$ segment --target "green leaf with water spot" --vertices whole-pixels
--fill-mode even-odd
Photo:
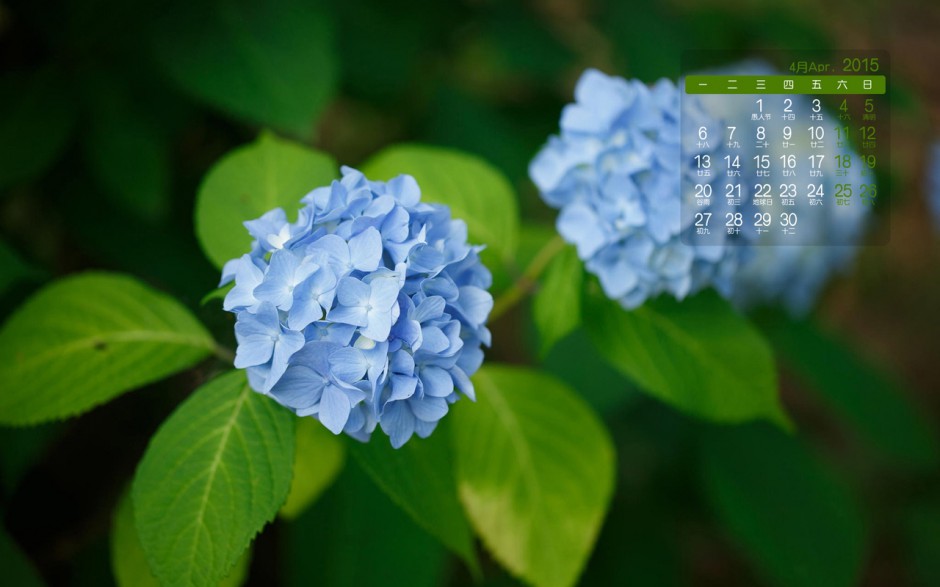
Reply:
[[[64,278],[46,286],[15,311],[0,331],[0,352],[5,358],[0,365],[0,424],[30,424],[77,415],[128,391],[191,367],[211,353],[214,346],[211,336],[186,308],[170,297],[143,284],[131,277],[113,273],[90,272]]]

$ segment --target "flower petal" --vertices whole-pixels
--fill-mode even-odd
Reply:
[[[343,429],[349,417],[351,406],[346,394],[336,386],[330,385],[324,389],[320,402],[318,417],[324,425],[328,429],[335,434],[339,434]]]
[[[384,412],[380,421],[381,427],[390,438],[392,446],[397,449],[404,445],[414,433],[416,420],[406,401],[399,401],[388,404]]]
[[[381,260],[382,250],[382,239],[380,233],[374,228],[371,227],[366,229],[361,233],[348,241],[350,264],[357,270],[369,272],[377,269]]]

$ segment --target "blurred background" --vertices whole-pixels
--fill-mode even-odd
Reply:
[[[676,0],[388,1],[374,0],[231,2],[83,0],[25,0],[0,3],[0,320],[49,279],[91,267],[130,272],[185,301],[222,340],[231,341],[231,318],[214,302],[199,304],[219,278],[194,241],[192,211],[198,184],[213,161],[266,128],[329,153],[340,163],[354,166],[388,144],[417,140],[477,153],[502,170],[515,186],[531,235],[551,231],[554,213],[542,203],[527,176],[527,164],[552,132],[585,66],[648,82],[679,75],[682,49],[721,49],[746,59],[756,49],[886,49],[891,55],[892,144],[891,241],[883,246],[863,248],[852,273],[833,282],[813,315],[813,333],[825,331],[826,343],[806,352],[832,364],[828,383],[803,378],[786,351],[807,347],[806,322],[781,325],[774,315],[756,317],[779,350],[782,393],[804,440],[858,500],[865,521],[860,586],[940,585],[940,474],[935,446],[906,448],[904,422],[873,404],[847,415],[816,387],[835,387],[851,405],[854,391],[876,380],[933,427],[940,422],[940,218],[931,217],[926,184],[929,148],[940,124],[940,5],[926,0],[785,0]],[[544,359],[524,305],[496,324],[490,360],[544,364],[585,396],[611,429],[619,457],[618,489],[583,585],[753,586],[766,584],[754,562],[726,530],[704,494],[699,441],[703,425],[638,392],[593,354],[585,335],[575,331]],[[113,585],[109,548],[112,514],[154,429],[208,375],[206,367],[127,395],[76,420],[26,429],[0,429],[1,584],[26,585],[32,572],[51,585]],[[255,544],[250,585],[470,585],[468,571],[388,501],[351,461],[338,481],[311,510],[294,522],[274,522]],[[516,583],[489,560],[483,582],[497,587]],[[794,541],[817,528],[788,527]],[[877,429],[875,443],[858,431]]]

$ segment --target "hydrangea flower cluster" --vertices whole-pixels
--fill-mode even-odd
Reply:
[[[679,89],[666,79],[650,87],[636,80],[628,81],[588,69],[577,83],[574,102],[562,112],[560,136],[552,137],[530,165],[530,175],[547,204],[560,209],[557,225],[559,233],[576,247],[588,270],[597,275],[606,294],[630,310],[664,291],[679,299],[710,285],[743,309],[765,303],[781,303],[796,315],[808,310],[833,272],[844,269],[852,259],[871,214],[869,205],[830,206],[801,215],[800,242],[783,245],[774,231],[755,239],[721,236],[707,244],[685,245],[682,237],[694,230],[691,217],[683,216],[681,194],[681,177],[694,173],[694,156],[708,154],[717,168],[714,179],[723,175],[724,146],[691,150],[698,141],[681,133],[705,126],[709,136],[721,135],[723,123],[748,107],[751,96],[690,97],[680,103]],[[732,68],[738,74],[773,74],[773,69],[760,62],[745,62]],[[782,134],[783,119],[759,122],[772,137]],[[792,106],[799,116],[806,116],[812,107],[807,97],[797,97]],[[783,96],[763,96],[766,108],[783,110]],[[834,176],[823,179],[825,194],[834,194]],[[860,182],[857,167],[843,181]],[[758,123],[754,122],[741,132],[752,137]],[[814,152],[833,157],[832,141],[828,149]],[[808,175],[786,181],[807,184]],[[754,185],[757,177],[744,178],[741,183]],[[725,212],[689,206],[687,210]],[[740,208],[747,211],[754,204],[747,200]],[[803,198],[797,213],[810,204]],[[748,161],[753,152],[740,157]]]
[[[680,173],[693,173],[693,155],[708,153],[716,163],[724,159],[712,149],[682,152],[681,130],[679,121],[680,97],[676,85],[665,78],[650,88],[638,81],[629,81],[589,69],[582,75],[575,89],[576,102],[565,107],[561,119],[561,135],[552,137],[530,165],[529,174],[548,205],[561,209],[556,226],[562,237],[575,245],[588,270],[597,275],[606,294],[630,310],[664,291],[680,299],[711,284],[728,294],[736,257],[733,249],[720,242],[709,246],[687,246],[680,241],[683,232],[694,230],[692,217],[681,218]],[[705,126],[717,128],[717,122],[700,109],[691,106],[682,116],[695,117],[694,127]]]
[[[481,247],[468,245],[466,223],[451,218],[448,207],[421,202],[418,182],[403,174],[387,182],[368,181],[361,172],[343,167],[341,179],[306,194],[296,222],[290,223],[280,207],[244,224],[254,239],[250,253],[225,264],[221,285],[235,281],[224,301],[224,308],[236,314],[235,332],[238,344],[234,366],[246,369],[253,390],[271,397],[300,416],[314,416],[336,435],[342,431],[359,440],[367,441],[377,425],[390,437],[392,445],[398,449],[414,434],[427,438],[460,394],[475,398],[470,377],[483,361],[482,345],[490,345],[490,334],[485,324],[494,301],[488,291],[493,278],[478,256]]]

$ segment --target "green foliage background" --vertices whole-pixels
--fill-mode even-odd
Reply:
[[[222,1],[16,0],[0,4],[0,568],[11,585],[216,584],[364,586],[646,585],[767,586],[935,585],[940,574],[940,477],[938,473],[940,249],[924,217],[923,149],[940,117],[940,88],[932,69],[940,59],[940,8],[925,2],[638,0],[433,1],[325,0]],[[831,285],[814,315],[798,322],[771,308],[743,317],[709,291],[682,303],[660,298],[629,314],[603,298],[572,252],[554,238],[553,216],[527,179],[527,163],[556,126],[577,76],[587,66],[646,81],[677,77],[683,48],[722,49],[740,57],[768,48],[886,48],[893,55],[894,163],[891,242],[863,250],[854,274]],[[331,180],[341,164],[359,166],[376,180],[412,172],[429,200],[446,202],[466,222],[495,276],[494,344],[476,381],[479,402],[461,401],[432,438],[393,452],[380,434],[368,446],[334,437],[248,390],[241,374],[229,372],[233,322],[217,300],[218,267],[248,245],[239,224]]]

